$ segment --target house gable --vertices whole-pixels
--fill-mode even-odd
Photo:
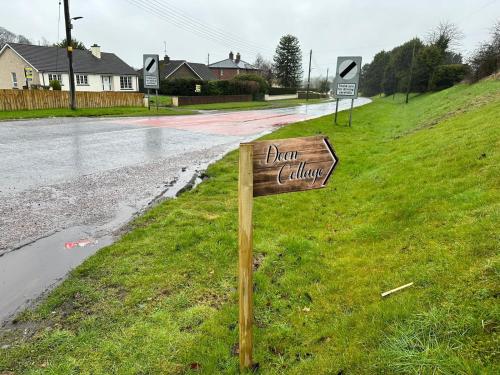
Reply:
[[[188,78],[201,79],[201,78],[188,64],[184,62],[184,63],[180,64],[177,68],[164,78],[169,79],[184,79]]]
[[[39,84],[39,78],[37,70],[34,67],[7,44],[0,50],[0,89],[9,89],[16,88],[21,89],[27,83],[24,74],[24,68],[29,67],[33,68],[33,78],[30,84]],[[17,83],[17,87],[14,86],[13,81],[12,73],[15,73]]]

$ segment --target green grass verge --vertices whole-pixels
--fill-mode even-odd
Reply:
[[[258,109],[262,109],[283,108],[296,106],[308,103],[309,104],[315,104],[324,102],[329,101],[324,99],[310,99],[307,103],[305,99],[284,99],[286,100],[266,101],[235,102],[223,103],[218,103],[198,105],[183,106],[180,108],[184,108],[194,110],[235,110]]]
[[[172,104],[172,96],[158,95],[158,105],[161,106],[171,106]],[[150,99],[150,105],[152,106],[156,106],[156,100],[157,102],[156,94],[155,96],[152,92],[151,94]]]
[[[56,117],[83,117],[106,116],[154,116],[194,114],[195,112],[191,110],[182,108],[160,108],[157,112],[155,107],[150,109],[141,107],[111,107],[109,108],[84,108],[73,111],[71,109],[63,108],[40,110],[5,111],[0,111],[0,120],[25,119]]]
[[[151,110],[140,107],[87,108],[78,109],[74,111],[64,108],[41,110],[0,111],[0,120],[27,119],[57,117],[86,117],[109,116],[155,116],[195,114],[197,110],[236,110],[281,108],[306,104],[305,100],[300,99],[284,100],[269,102],[254,101],[250,102],[242,102],[220,103],[201,105],[186,106],[178,108],[171,106],[171,96],[159,96],[158,99],[159,108],[157,112],[156,107],[156,98],[152,94],[150,104]],[[313,104],[324,102],[324,99],[311,99],[308,103]]]
[[[352,129],[344,125],[333,126],[329,116],[284,127],[266,138],[279,138],[327,134],[341,159],[328,187],[322,190],[256,198],[254,205],[254,252],[259,266],[255,273],[255,358],[262,374],[499,374],[500,267],[499,258],[500,156],[500,82],[486,82],[470,86],[460,85],[445,91],[413,98],[406,106],[397,98],[376,99],[372,104],[354,109]],[[0,344],[11,346],[0,351],[0,370],[31,374],[160,374],[237,374],[238,359],[233,350],[238,340],[237,317],[237,152],[233,152],[207,170],[208,179],[192,191],[155,207],[134,222],[134,228],[115,244],[98,252],[83,264],[34,311],[22,314],[10,332],[2,329]],[[382,300],[381,292],[412,281],[416,285]],[[339,122],[346,125],[348,112],[339,113]]]

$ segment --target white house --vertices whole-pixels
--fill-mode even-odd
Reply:
[[[0,51],[0,89],[21,89],[26,86],[31,87],[35,85],[40,86],[49,86],[50,80],[60,80],[62,90],[69,90],[69,67],[66,48],[31,45],[15,43],[8,43]],[[138,73],[131,67],[113,53],[101,52],[99,45],[93,45],[90,51],[73,49],[73,65],[75,76],[75,86],[77,91],[138,91]],[[33,73],[30,81],[25,76],[26,68]]]

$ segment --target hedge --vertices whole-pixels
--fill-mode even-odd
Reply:
[[[469,67],[464,64],[451,64],[447,65],[441,65],[436,68],[430,79],[429,84],[429,89],[435,91],[436,91],[448,88],[461,81],[462,81],[469,71]]]
[[[176,96],[207,96],[230,95],[251,95],[255,98],[260,97],[265,91],[261,93],[262,88],[261,84],[253,80],[246,80],[244,76],[243,79],[238,79],[214,81],[206,81],[195,79],[184,79],[162,80],[161,79],[159,93],[163,95]],[[196,92],[196,86],[201,85],[201,92]],[[142,86],[142,82],[140,82],[141,91],[143,91]]]

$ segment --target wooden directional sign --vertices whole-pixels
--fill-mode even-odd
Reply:
[[[253,210],[253,197],[314,189],[325,187],[335,167],[338,163],[338,159],[326,137],[322,136],[263,141],[241,144],[240,148],[238,193],[239,197],[239,344],[240,369],[252,367],[252,358],[253,338],[252,334],[253,316],[253,224],[252,220]]]
[[[253,197],[321,188],[325,187],[331,174],[339,161],[327,139],[323,136],[309,137],[253,142]]]

